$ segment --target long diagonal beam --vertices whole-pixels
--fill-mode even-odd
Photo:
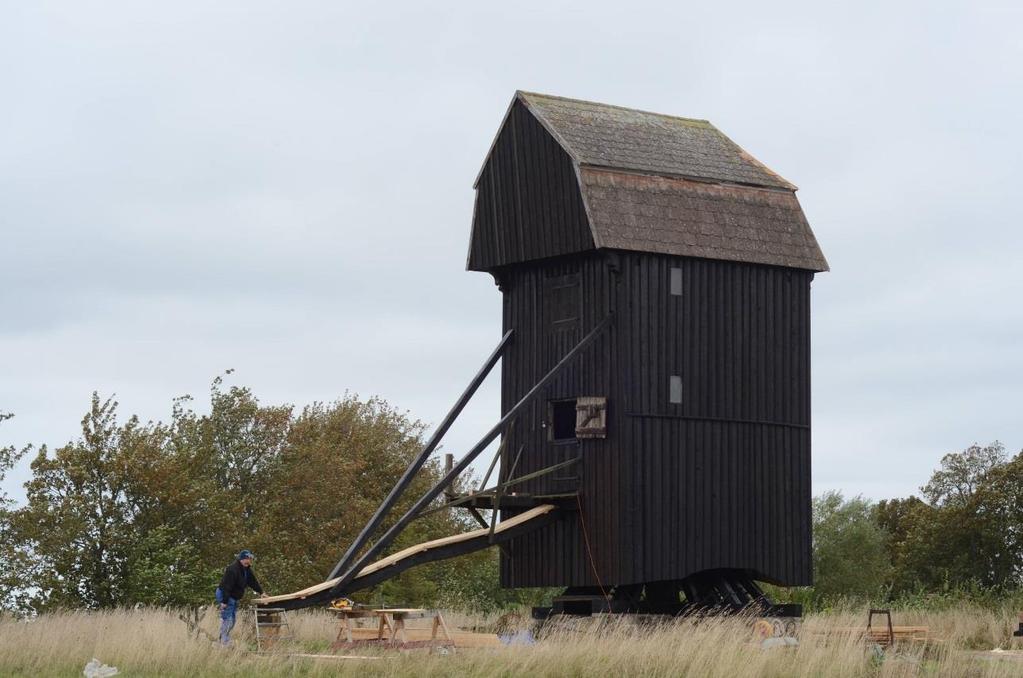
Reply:
[[[430,490],[425,493],[377,542],[367,549],[360,559],[345,572],[331,590],[331,596],[337,597],[343,594],[348,583],[384,549],[388,547],[400,532],[461,473],[508,425],[521,411],[586,348],[609,327],[613,320],[613,314],[609,314],[572,349],[509,410],[493,428]]]
[[[332,570],[327,579],[334,578],[351,565],[357,553],[366,543],[393,507],[395,503],[411,482],[415,475],[426,462],[450,427],[500,358],[514,331],[510,329],[502,338],[500,342],[433,434],[428,442],[409,466],[380,506]]]

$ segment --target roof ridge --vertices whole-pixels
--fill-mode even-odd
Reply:
[[[708,120],[667,114],[641,109],[627,107],[594,101],[561,96],[523,90],[516,90],[516,96],[530,96],[576,103],[588,104],[596,106],[649,115],[681,121],[688,123],[700,123],[711,128],[718,129]]]
[[[769,185],[688,174],[655,170],[648,170],[605,164],[596,164],[585,162],[579,162],[580,168],[594,171],[678,180],[708,185],[777,192],[792,193],[796,191],[796,187],[772,170],[765,167],[771,174],[786,182],[790,186]],[[750,155],[749,157],[753,161],[763,165]],[[746,151],[737,146],[744,154],[749,155]]]

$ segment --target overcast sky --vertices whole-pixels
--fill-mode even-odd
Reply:
[[[879,498],[907,495],[925,482],[943,453],[999,439],[1014,453],[1023,447],[1023,290],[1020,180],[1023,151],[1023,13],[1016,2],[824,3],[555,2],[526,3],[156,2],[1,2],[0,22],[0,409],[17,415],[0,427],[0,444],[62,444],[76,436],[91,393],[116,394],[123,413],[166,420],[174,397],[190,392],[202,401],[211,379],[228,367],[266,403],[330,401],[347,391],[382,397],[428,422],[437,423],[500,336],[500,296],[489,275],[464,271],[475,175],[516,88],[707,119],[792,183],[832,268],[813,283],[813,417],[814,493],[832,489]],[[467,449],[498,416],[497,383],[491,382],[449,437],[448,451]],[[27,462],[4,485],[17,497],[28,472]]]

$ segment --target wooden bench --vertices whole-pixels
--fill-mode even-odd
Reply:
[[[331,611],[338,615],[340,627],[335,641],[331,646],[331,650],[350,649],[360,645],[384,645],[401,650],[422,647],[429,647],[431,652],[438,647],[444,647],[453,653],[455,648],[454,641],[444,620],[439,611],[411,608],[360,609],[348,608],[335,609]],[[429,639],[410,639],[405,620],[432,618]],[[352,619],[378,618],[376,634],[368,638],[356,638],[353,632]],[[444,638],[438,639],[438,631],[442,632]]]

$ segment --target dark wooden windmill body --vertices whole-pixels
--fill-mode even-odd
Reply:
[[[322,583],[256,602],[265,611],[295,609],[328,603],[396,576],[409,567],[501,545],[501,583],[507,587],[566,587],[554,611],[585,613],[606,609],[677,614],[691,608],[759,611],[784,616],[796,611],[769,602],[755,581],[794,586],[812,583],[810,492],[810,286],[815,273],[828,267],[794,194],[796,188],[758,162],[707,122],[573,100],[520,92],[515,96],[477,180],[468,269],[492,273],[503,294],[503,338]],[[389,516],[497,362],[502,366],[502,418],[435,483],[392,522]],[[455,507],[469,508],[482,528],[415,545],[385,556],[403,530],[423,514]],[[459,476],[500,436],[500,483],[460,497],[453,489]],[[502,521],[488,520],[479,509],[494,509]]]
[[[508,587],[563,586],[572,590],[650,592],[659,587],[688,594],[706,572],[731,572],[734,579],[759,580],[790,586],[811,584],[810,287],[815,273],[829,268],[789,183],[750,156],[709,123],[520,91],[514,98],[477,180],[468,269],[491,272],[503,293],[503,330],[515,333],[502,360],[502,409],[505,414],[583,337],[610,316],[608,328],[505,429],[501,465],[504,480],[576,460],[515,487],[503,518],[534,502],[557,501],[566,509],[555,522],[512,540],[502,554],[501,583]]]

